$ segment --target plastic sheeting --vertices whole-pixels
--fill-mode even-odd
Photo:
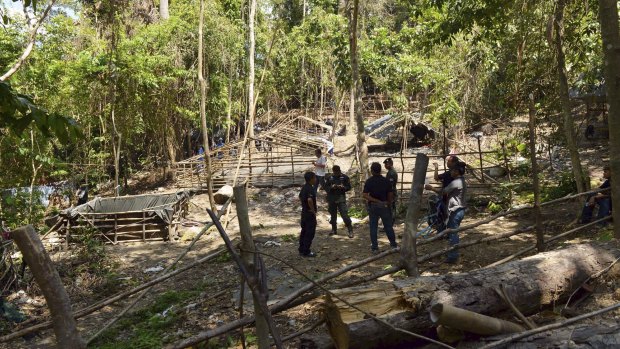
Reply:
[[[185,198],[189,199],[189,194],[186,190],[171,194],[150,194],[144,195],[103,198],[98,197],[82,205],[65,210],[63,214],[71,218],[76,218],[79,213],[115,213],[138,212],[146,211],[148,215],[157,215],[165,222],[169,224],[172,222],[174,211],[173,205],[179,201]]]

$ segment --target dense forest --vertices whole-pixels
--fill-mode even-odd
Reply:
[[[18,122],[10,133],[5,127],[0,141],[1,155],[3,188],[28,186],[32,182],[114,178],[116,164],[122,177],[139,168],[170,166],[174,162],[191,156],[200,133],[200,89],[197,74],[199,4],[195,1],[171,1],[167,14],[161,11],[159,3],[148,1],[7,2],[2,10],[4,22],[0,35],[0,71],[7,72],[18,62],[30,42],[32,50],[17,70],[4,78],[3,89],[27,96],[35,106],[68,123],[59,125],[51,120],[37,129]],[[558,139],[565,142],[561,132],[566,123],[561,107],[564,95],[600,93],[603,79],[603,58],[597,1],[466,1],[395,1],[363,2],[359,3],[359,79],[362,93],[388,95],[396,112],[417,101],[429,123],[469,129],[491,122],[500,123],[528,111],[529,95],[533,94],[543,119],[558,127]],[[352,2],[290,1],[258,2],[255,25],[256,117],[293,108],[316,110],[326,105],[335,109],[349,102],[352,80],[349,39]],[[212,140],[222,136],[225,140],[238,138],[248,114],[247,82],[249,77],[248,3],[234,0],[205,2],[203,72],[206,82],[206,122]],[[560,23],[553,22],[559,12],[564,15]]]
[[[617,301],[619,224],[608,227],[607,219],[620,220],[620,212],[600,205],[596,222],[577,220],[596,194],[620,206],[620,185],[610,184],[611,173],[620,173],[620,40],[618,1],[604,0],[99,0],[1,0],[0,11],[0,311],[0,346],[15,340],[25,347],[52,336],[50,332],[35,339],[21,336],[51,327],[45,310],[21,309],[31,320],[14,321],[7,316],[10,303],[32,305],[47,289],[35,286],[37,266],[25,267],[28,254],[9,233],[37,230],[56,266],[55,276],[76,319],[97,314],[79,325],[91,348],[219,347],[282,346],[276,327],[294,332],[289,339],[301,347],[388,347],[427,341],[450,347],[417,334],[429,333],[428,309],[439,303],[489,315],[511,309],[519,319],[518,331],[535,330],[522,313],[544,325],[543,307],[557,312],[556,299],[576,315],[578,303],[593,293],[594,278],[607,288],[586,305],[588,311]],[[332,234],[316,234],[323,265],[312,268],[296,257],[317,256],[293,249],[299,230],[299,186],[321,158],[321,147],[327,152],[323,174],[334,166],[351,177],[345,200],[355,224],[345,220],[347,239],[337,240],[335,215],[314,224]],[[429,160],[453,172],[448,162],[458,155],[467,160],[456,165],[473,189],[464,227],[445,225],[430,239],[415,232],[430,214],[434,207],[424,201],[439,179]],[[379,251],[375,229],[371,258],[365,259],[370,212],[364,184],[370,164],[393,166],[393,156],[400,184],[391,189],[398,198],[390,211],[399,241],[389,235],[391,250]],[[119,224],[119,213],[70,211],[87,202],[88,194],[98,199],[136,196],[170,212],[147,214],[152,207],[127,206]],[[182,268],[211,264],[168,290],[161,283],[182,271],[176,267],[205,233],[202,244]],[[431,259],[473,245],[458,265],[424,264]],[[575,232],[591,233],[564,249],[548,248],[552,243]],[[451,332],[437,327],[438,339],[449,344],[472,338]],[[142,291],[117,317],[105,311]],[[232,230],[241,260],[230,241],[211,240]],[[314,187],[315,216],[327,205]],[[255,314],[244,315],[244,291],[253,302]],[[121,244],[116,231],[129,227],[131,239]],[[257,274],[240,280],[235,263]],[[147,243],[147,233],[161,234],[162,245]],[[301,275],[296,279],[283,270],[288,264]],[[340,275],[361,267],[359,275],[346,279]],[[334,240],[345,245],[342,251],[328,249]],[[472,347],[481,347],[491,340],[477,338]],[[74,327],[75,343],[87,347]],[[451,240],[448,250],[441,246],[444,234]],[[356,313],[346,299],[365,308]],[[145,296],[139,311],[127,312]],[[459,246],[457,232],[469,231]],[[241,305],[228,306],[223,294]],[[165,227],[147,225],[151,217]],[[597,193],[600,172],[605,182]],[[390,127],[391,135],[376,137]],[[261,237],[252,241],[251,229]]]

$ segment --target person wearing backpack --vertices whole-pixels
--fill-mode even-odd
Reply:
[[[465,172],[465,163],[459,161],[450,171],[452,179],[449,185],[444,188],[435,188],[430,185],[425,185],[425,189],[433,191],[443,196],[446,207],[444,212],[447,217],[446,229],[458,229],[464,217],[466,208],[465,197],[467,188],[465,180],[463,176]],[[459,253],[458,248],[448,251],[446,262],[452,264],[457,264],[459,257]],[[454,246],[459,244],[459,237],[458,232],[449,232],[448,237],[450,246]]]

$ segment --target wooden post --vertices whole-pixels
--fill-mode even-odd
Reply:
[[[247,270],[254,279],[258,280],[257,270],[254,264],[254,255],[255,247],[252,236],[251,228],[248,211],[248,206],[246,194],[246,188],[244,184],[233,188],[237,214],[241,238],[241,248],[242,246],[241,258]],[[263,295],[253,294],[253,299],[256,322],[256,331],[258,339],[258,347],[262,349],[270,349],[269,326],[267,320],[260,306],[261,300],[257,298]],[[239,307],[243,307],[242,303]]]
[[[421,213],[420,213],[422,197],[427,171],[429,160],[428,156],[422,153],[417,153],[415,162],[414,173],[406,216],[405,227],[401,249],[401,263],[409,276],[418,276],[416,241],[416,229]]]
[[[145,222],[145,212],[143,209],[142,214],[142,228],[143,242],[147,241],[146,240],[146,236]]]
[[[73,315],[69,297],[55,268],[40,239],[38,234],[31,225],[16,229],[12,233],[13,239],[22,253],[24,261],[29,267],[46,300],[47,305],[50,310],[54,331],[59,348],[74,348],[79,349],[86,348],[86,344],[82,339],[79,333],[75,319]]]
[[[117,214],[114,214],[114,244],[117,244],[118,240],[117,241],[118,234],[117,236],[118,231],[117,233],[118,222],[117,219]]]
[[[293,149],[294,148],[290,147],[290,156],[291,160],[292,174],[293,186],[295,183],[295,169],[294,164]]]
[[[534,197],[534,207],[536,234],[537,241],[536,245],[539,252],[543,252],[545,248],[541,220],[540,195],[540,188],[538,174],[538,166],[536,156],[536,151],[535,147],[536,141],[536,133],[535,129],[536,125],[536,113],[533,94],[529,94],[529,135],[530,141],[529,143],[531,160]]]
[[[511,172],[508,165],[507,152],[506,150],[505,141],[501,141],[502,150],[503,154],[504,165],[506,169],[508,177],[509,183],[511,183]]]
[[[481,175],[481,182],[484,183],[485,183],[484,173],[483,168],[483,163],[481,147],[481,142],[482,134],[481,134],[475,138],[477,138],[478,151]]]

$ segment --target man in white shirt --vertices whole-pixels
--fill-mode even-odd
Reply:
[[[314,192],[316,196],[319,186],[323,186],[326,166],[327,162],[327,158],[322,155],[321,149],[316,149],[315,154],[318,160],[311,162],[314,166],[314,172],[317,178],[317,180],[314,186]]]

